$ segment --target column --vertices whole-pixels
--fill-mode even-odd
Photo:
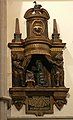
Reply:
[[[0,0],[0,120],[7,120],[7,106],[9,103],[9,98],[7,96],[7,0]]]

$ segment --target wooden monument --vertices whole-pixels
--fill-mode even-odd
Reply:
[[[14,104],[16,106],[17,110],[20,110],[24,104],[25,106],[27,115],[28,114],[34,114],[37,116],[43,115],[46,114],[51,114],[54,112],[53,107],[54,109],[54,105],[60,110],[67,102],[66,97],[69,90],[69,88],[66,88],[64,84],[64,73],[63,62],[64,64],[63,57],[63,48],[65,48],[66,43],[62,43],[62,41],[59,37],[60,35],[58,32],[57,26],[56,19],[53,20],[53,30],[52,39],[50,40],[48,36],[48,21],[50,18],[49,13],[40,5],[36,4],[36,1],[35,4],[34,8],[31,8],[27,10],[24,16],[25,20],[26,18],[27,32],[27,38],[25,39],[21,39],[21,35],[19,27],[19,21],[17,17],[16,20],[16,25],[15,29],[14,38],[11,43],[8,43],[8,47],[11,49],[12,69],[12,88],[9,89],[9,92],[12,99],[12,104]]]

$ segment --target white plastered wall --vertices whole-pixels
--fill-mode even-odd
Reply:
[[[65,80],[65,86],[69,88],[70,88],[69,93],[69,98],[67,98],[67,106],[66,104],[60,112],[55,106],[54,109],[54,114],[50,115],[45,115],[45,117],[52,116],[73,116],[73,1],[54,1],[46,0],[48,1],[40,0],[42,1],[37,1],[37,3],[41,4],[43,7],[44,8],[49,12],[50,16],[50,20],[48,22],[48,32],[50,39],[51,37],[53,26],[53,19],[56,19],[58,24],[58,28],[60,33],[60,36],[63,41],[67,43],[66,48],[64,51],[64,62]],[[13,40],[13,35],[15,27],[15,18],[17,18],[18,17],[20,21],[20,29],[22,34],[22,38],[26,38],[26,22],[24,18],[23,17],[26,10],[34,6],[32,0],[28,1],[29,0],[8,0],[7,15],[7,38],[8,42],[11,42],[12,38]],[[12,73],[11,68],[10,50],[11,49],[7,48],[7,54],[8,52],[7,59],[8,63],[7,76],[8,76],[7,81],[8,84],[7,85],[8,91],[11,86],[11,82],[12,76],[11,71]],[[12,106],[11,109],[11,116],[16,116],[14,117],[21,116],[25,116],[25,107],[24,107],[19,111],[16,110],[15,106]]]

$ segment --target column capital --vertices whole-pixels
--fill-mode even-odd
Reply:
[[[11,101],[12,101],[10,97],[5,96],[1,96],[3,97],[0,97],[0,101],[4,101],[3,102],[7,103],[7,108],[9,109],[11,106]]]

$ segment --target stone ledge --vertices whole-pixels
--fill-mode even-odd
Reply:
[[[69,117],[65,116],[67,117],[63,116],[65,117],[20,117],[22,118],[18,117],[9,118],[6,120],[73,120],[73,116],[67,116]]]

